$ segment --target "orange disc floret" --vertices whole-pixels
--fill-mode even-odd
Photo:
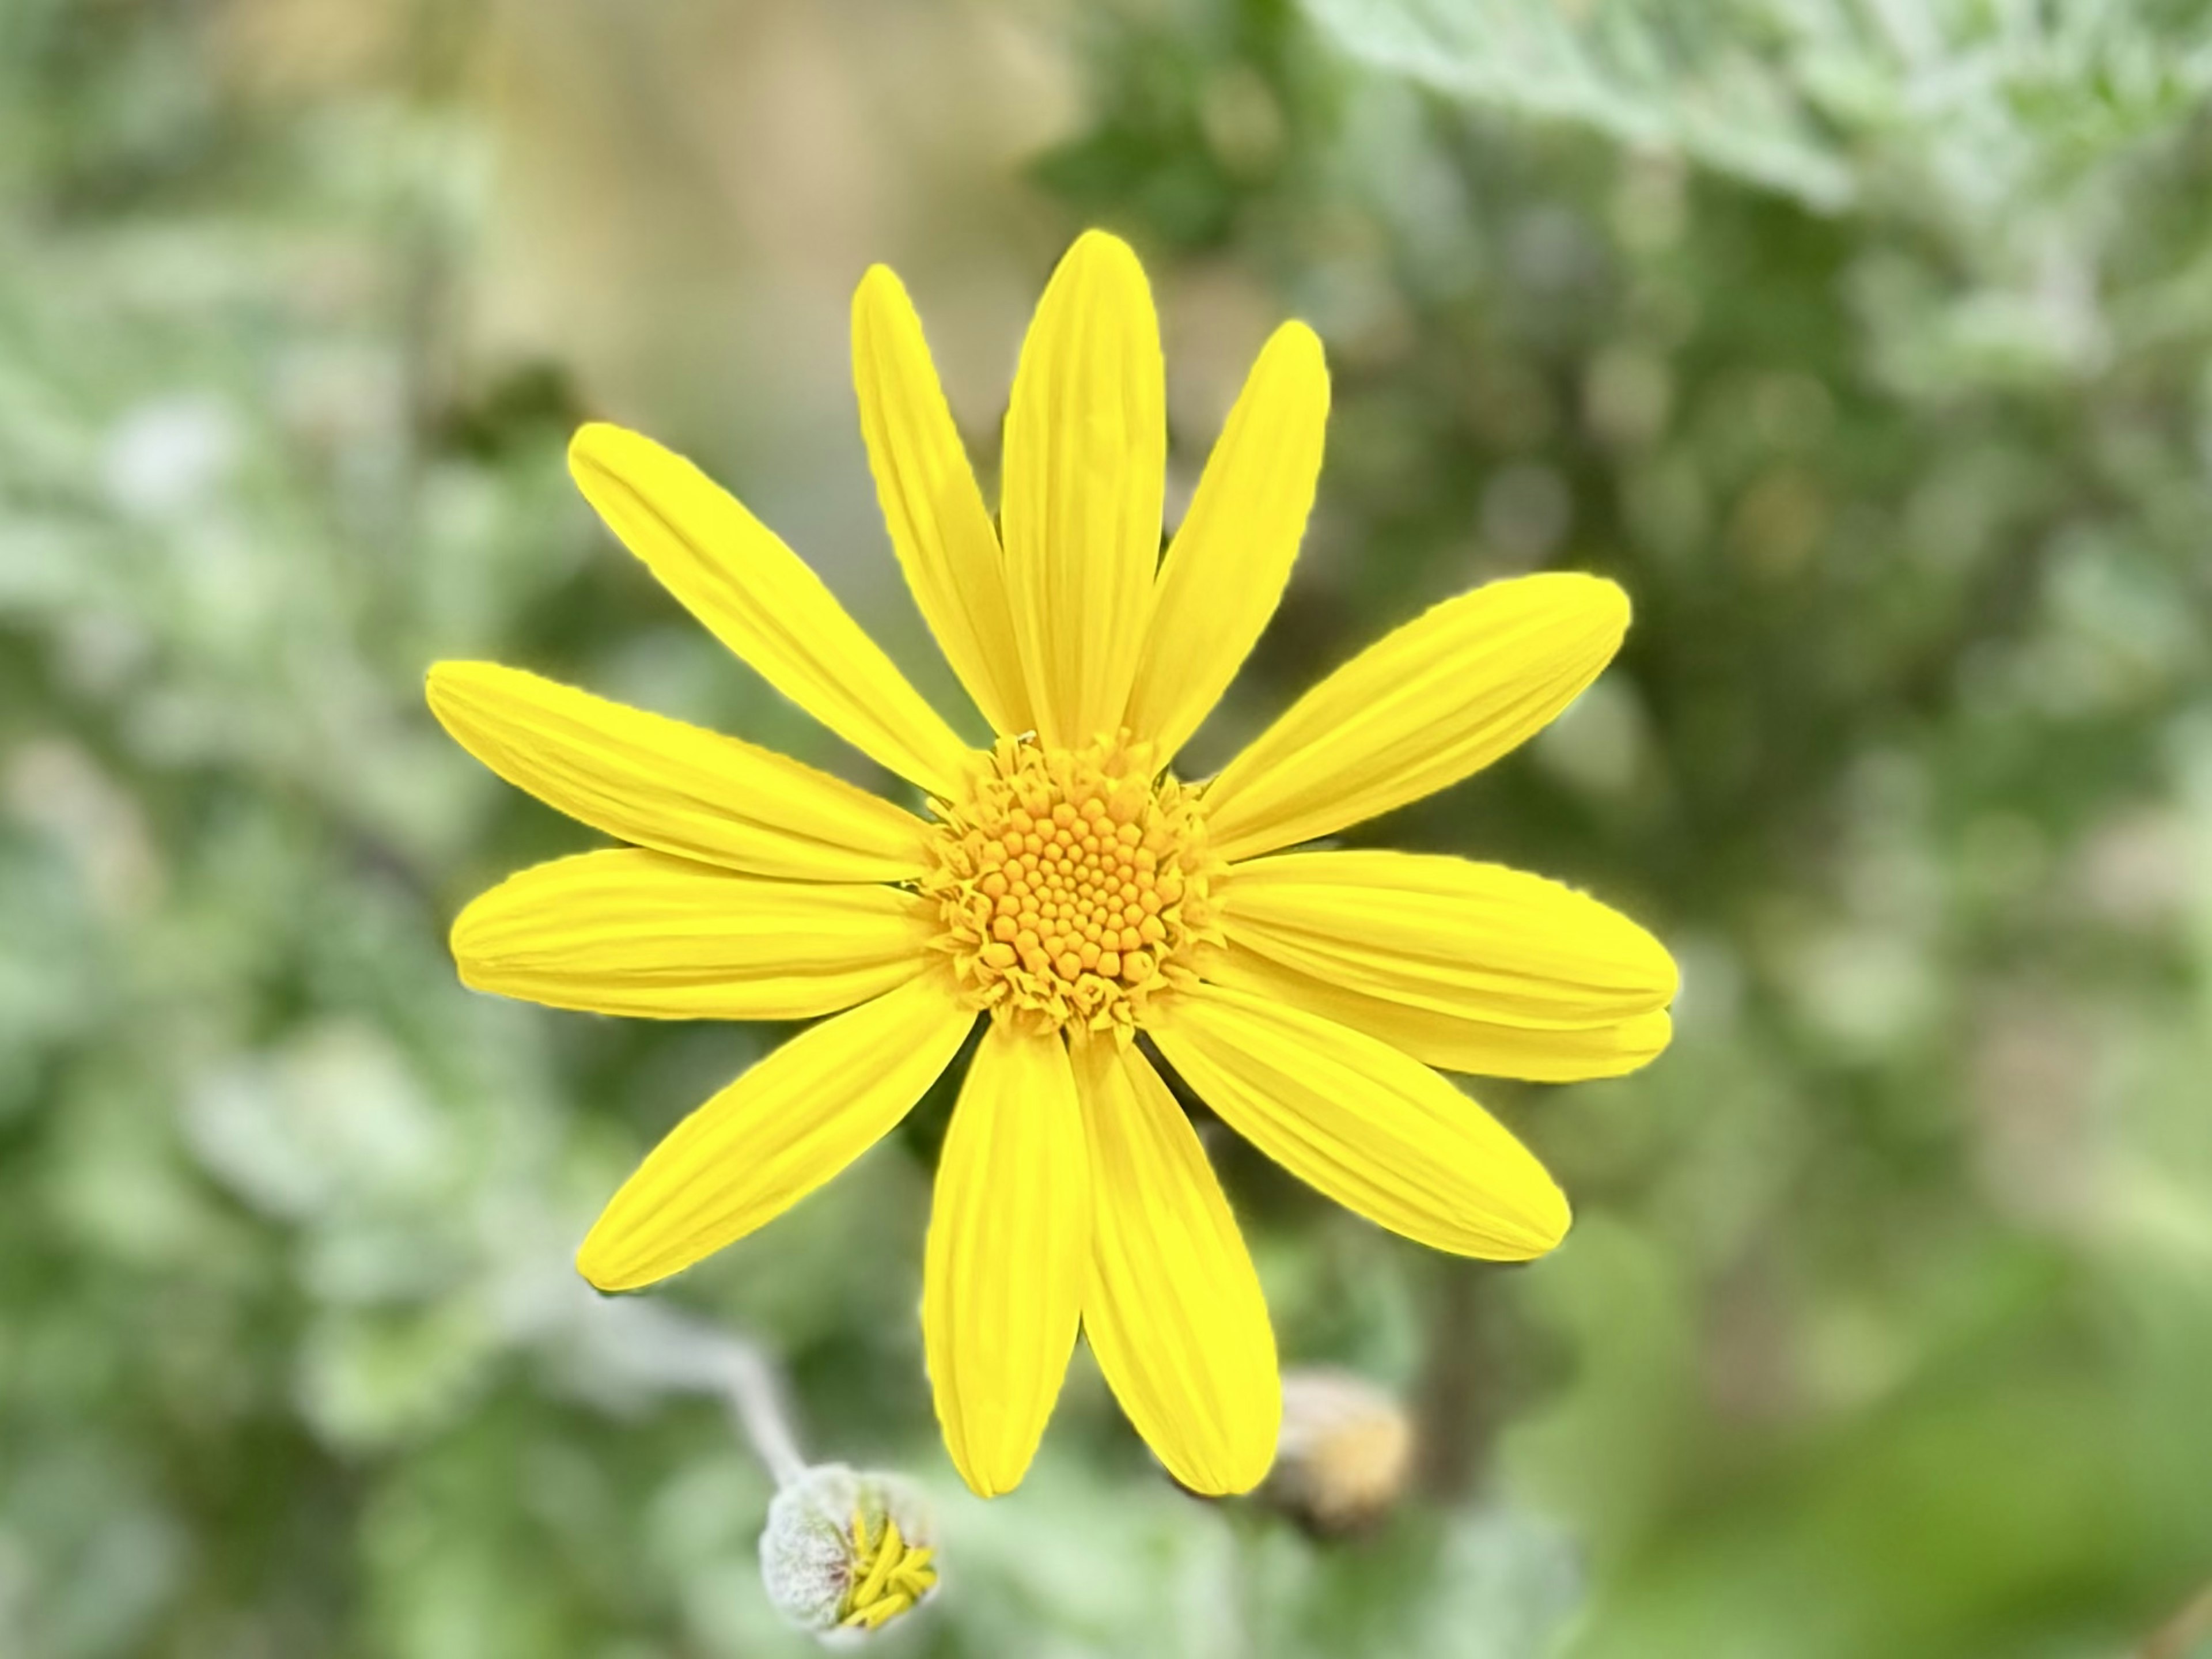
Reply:
[[[1208,891],[1222,866],[1209,857],[1195,791],[1153,769],[1151,748],[1122,737],[1072,750],[1048,750],[1030,740],[1001,738],[959,801],[938,804],[941,824],[923,891],[938,901],[945,928],[937,943],[952,957],[957,981],[983,1006],[1048,1030],[1071,1027],[1129,1035],[1139,1024],[1147,997],[1193,979],[1193,958],[1204,945],[1221,944]]]

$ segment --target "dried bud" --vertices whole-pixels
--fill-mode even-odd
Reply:
[[[919,1605],[933,1593],[939,1580],[931,1545],[934,1528],[925,1500],[911,1484],[896,1476],[833,1464],[811,1468],[776,1494],[761,1540],[762,1569],[770,1601],[793,1623],[830,1641],[853,1641],[879,1630]]]
[[[1383,1519],[1404,1492],[1413,1467],[1413,1427],[1402,1405],[1385,1389],[1350,1372],[1324,1368],[1304,1368],[1288,1370],[1282,1378],[1283,1410],[1278,1458],[1266,1491],[1286,1511],[1315,1531],[1336,1534],[1357,1530]]]

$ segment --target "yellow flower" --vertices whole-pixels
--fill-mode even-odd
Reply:
[[[989,1014],[940,1154],[925,1263],[925,1350],[947,1448],[976,1493],[1012,1490],[1032,1460],[1080,1325],[1127,1416],[1179,1481],[1210,1494],[1249,1490],[1268,1469],[1281,1409],[1273,1341],[1256,1276],[1198,1139],[1136,1032],[1231,1127],[1300,1177],[1380,1225],[1447,1252],[1510,1261],[1548,1251],[1569,1226],[1566,1200],[1529,1152],[1435,1068],[1555,1081],[1625,1073],[1664,1048],[1675,969],[1650,934],[1583,894],[1493,865],[1389,851],[1285,851],[1443,788],[1505,753],[1552,720],[1602,670],[1625,633],[1629,605],[1613,583],[1571,573],[1501,580],[1438,605],[1323,679],[1210,782],[1182,783],[1166,769],[1231,680],[1282,592],[1313,497],[1329,392],[1318,339],[1289,323],[1261,352],[1164,558],[1160,552],[1165,429],[1158,326],[1143,271],[1123,242],[1091,232],[1060,264],[1028,332],[1006,423],[1000,525],[986,510],[905,291],[888,270],[870,270],[855,297],[853,344],[863,430],[895,550],[925,617],[998,738],[982,752],[963,743],[778,538],[689,463],[631,432],[586,426],[570,451],[575,480],[617,536],[706,626],[783,694],[927,797],[928,818],[773,752],[491,664],[441,663],[429,673],[429,705],[455,738],[504,779],[629,845],[526,869],[468,906],[452,939],[468,985],[555,1006],[650,1018],[823,1020],[790,1041],[680,1123],[614,1197],[580,1249],[579,1270],[604,1291],[649,1285],[751,1231],[828,1180],[897,1124]]]

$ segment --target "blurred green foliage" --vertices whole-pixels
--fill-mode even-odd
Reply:
[[[1224,331],[1302,314],[1328,341],[1338,389],[1321,507],[1285,609],[1192,757],[1204,769],[1359,644],[1472,581],[1548,564],[1616,574],[1639,609],[1620,665],[1528,753],[1351,838],[1493,856],[1581,883],[1659,927],[1686,972],[1677,1048],[1642,1076],[1565,1090],[1479,1086],[1563,1174],[1580,1216],[1566,1247],[1527,1271],[1441,1261],[1332,1210],[1225,1139],[1213,1142],[1267,1282],[1286,1358],[1348,1364],[1403,1389],[1422,1413],[1422,1491],[1373,1536],[1322,1544],[1255,1505],[1200,1506],[1164,1485],[1081,1361],[1035,1476],[992,1507],[959,1497],[934,1444],[913,1311],[939,1100],[835,1186],[665,1294],[777,1346],[818,1455],[887,1463],[929,1480],[946,1510],[947,1589],[907,1641],[916,1653],[2080,1659],[2126,1653],[2212,1573],[2212,21],[2188,4],[1594,0],[1123,0],[1026,21],[1077,88],[1067,124],[1024,174],[1053,246],[1093,221],[1138,241],[1176,337],[1204,295],[1231,295]],[[866,773],[678,619],[570,498],[559,448],[594,396],[577,362],[483,346],[468,299],[513,193],[490,74],[543,13],[291,0],[12,0],[0,10],[0,1656],[479,1659],[787,1653],[751,1565],[767,1483],[714,1408],[625,1370],[566,1264],[574,1239],[645,1146],[775,1034],[617,1024],[474,999],[453,983],[442,925],[477,888],[582,836],[477,772],[422,712],[419,673],[439,653],[503,657]],[[754,432],[702,441],[735,484],[867,496],[856,465],[778,483]],[[946,108],[970,94],[957,59],[921,58]],[[1212,434],[1179,416],[1177,464],[1194,466]]]

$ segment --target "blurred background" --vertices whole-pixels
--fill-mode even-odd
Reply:
[[[851,406],[846,307],[872,260],[907,277],[987,482],[1020,330],[1054,258],[1086,224],[1128,235],[1152,272],[1169,346],[1172,520],[1265,333],[1296,314],[1326,339],[1337,392],[1319,507],[1285,606],[1188,762],[1208,771],[1320,673],[1431,602],[1486,579],[1555,565],[1615,575],[1638,606],[1624,656],[1555,729],[1490,772],[1352,837],[1501,859],[1583,884],[1657,928],[1686,969],[1676,1047],[1642,1075],[1571,1088],[1477,1085],[1574,1193],[1579,1225],[1555,1256],[1522,1270],[1447,1260],[1379,1233],[1217,1138],[1291,1364],[1346,1369],[1397,1403],[1315,1479],[1349,1482],[1359,1524],[1322,1526],[1306,1499],[1200,1504],[1158,1474],[1081,1354],[1036,1469],[1013,1499],[967,1498],[937,1447],[913,1310],[942,1088],[898,1135],[787,1218],[655,1297],[780,1355],[811,1452],[908,1472],[938,1496],[948,1586],[885,1650],[927,1656],[1447,1656],[1453,1659],[2176,1659],[2211,1651],[2212,1361],[2212,14],[2185,0],[0,0],[0,1655],[9,1659],[704,1659],[811,1651],[769,1609],[752,1553],[771,1487],[717,1407],[620,1362],[567,1259],[598,1206],[658,1135],[781,1033],[602,1021],[474,997],[455,984],[443,930],[481,887],[592,837],[491,779],[434,730],[419,684],[435,656],[496,657],[887,782],[723,655],[590,518],[561,459],[577,421],[611,417],[693,453],[807,556],[927,692],[958,702],[888,556]]]

